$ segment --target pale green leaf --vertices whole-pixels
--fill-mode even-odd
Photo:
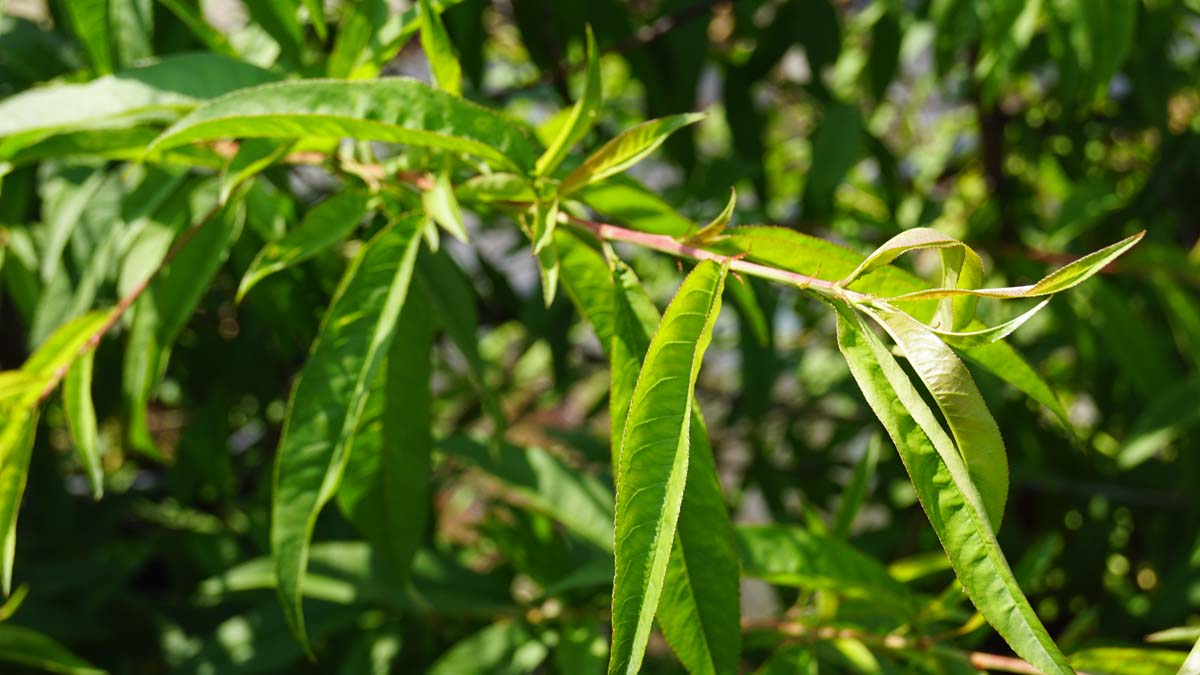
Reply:
[[[73,31],[83,46],[95,72],[100,75],[111,73],[113,69],[113,60],[109,16],[109,2],[105,0],[66,0],[63,3]]]
[[[874,479],[877,465],[883,450],[883,441],[877,432],[872,435],[855,467],[849,482],[842,491],[841,502],[829,531],[835,539],[845,540],[850,534],[854,521],[866,498],[870,484]]]
[[[151,154],[189,143],[226,138],[258,137],[275,138],[335,138],[352,137],[360,141],[389,141],[471,154],[501,166],[524,172],[531,170],[537,155],[536,143],[523,127],[496,112],[455,97],[412,79],[397,78],[372,81],[296,81],[243,89],[201,106],[166,130],[146,151]]]
[[[1178,671],[1177,675],[1200,675],[1200,637],[1197,642]]]
[[[621,447],[617,497],[615,547],[616,567],[613,602],[613,647],[609,673],[636,673],[640,668],[663,587],[687,475],[693,388],[703,354],[711,337],[711,329],[719,310],[726,269],[710,261],[700,263],[686,279],[666,312],[648,350],[631,402]]]
[[[372,199],[368,194],[354,191],[343,191],[331,196],[309,210],[299,225],[278,241],[268,242],[257,255],[244,275],[238,289],[236,298],[239,303],[255,285],[267,276],[295,265],[320,253],[343,239],[363,223],[372,206]]]
[[[63,675],[105,675],[106,671],[90,664],[74,654],[58,642],[40,632],[10,623],[0,624],[0,660]]]
[[[591,155],[565,178],[559,188],[559,196],[566,196],[587,186],[624,171],[651,154],[673,133],[704,118],[702,112],[670,116],[645,122],[623,131]]]
[[[326,314],[308,360],[292,389],[277,456],[272,504],[271,548],[279,583],[278,590],[289,624],[303,646],[308,649],[301,598],[301,590],[313,528],[320,510],[336,492],[347,461],[349,449],[373,376],[395,333],[395,325],[408,291],[419,242],[420,216],[410,216],[387,227],[366,244],[348,268]]]
[[[307,10],[309,15],[309,21],[313,26],[319,39],[324,42],[327,38],[328,29],[326,23],[326,18],[324,8],[324,0],[302,0],[304,6]]]
[[[1143,231],[1078,259],[1051,273],[1035,284],[1031,285],[999,288],[972,289],[956,288],[942,288],[919,291],[894,296],[886,299],[895,302],[908,302],[938,298],[954,298],[966,295],[1003,299],[1026,298],[1052,295],[1076,286],[1098,273],[1141,241],[1145,234]]]
[[[993,531],[999,531],[1007,499],[1009,470],[1005,448],[998,426],[989,411],[969,371],[953,351],[924,325],[904,312],[884,306],[867,311],[891,336],[939,407],[951,432],[969,476],[979,494]]]
[[[618,175],[603,182],[590,185],[574,195],[592,208],[614,221],[625,223],[642,231],[674,237],[683,236],[695,227],[695,223],[680,214],[657,194],[628,176]]]
[[[558,223],[559,211],[559,203],[556,198],[548,202],[544,200],[539,200],[535,203],[532,239],[533,251],[535,255],[540,254],[545,247],[553,242],[553,235]]]
[[[1126,439],[1116,453],[1116,462],[1120,468],[1128,470],[1140,465],[1181,437],[1200,422],[1200,406],[1196,406],[1200,398],[1200,377],[1192,376],[1162,391],[1147,403],[1135,420]]]
[[[103,496],[103,469],[101,464],[96,416],[92,396],[92,380],[94,360],[94,350],[89,350],[77,359],[69,369],[64,380],[63,391],[64,410],[73,442],[79,459],[87,474],[94,498],[98,500]]]
[[[1051,299],[1047,298],[1025,312],[1006,322],[982,329],[965,331],[946,331],[935,328],[929,329],[948,345],[957,349],[968,349],[994,343],[1007,337],[1023,325],[1046,306]]]
[[[1186,674],[1185,653],[1181,651],[1176,651],[1130,647],[1098,647],[1081,650],[1070,655],[1072,666],[1091,675],[1167,675]]]
[[[420,19],[420,41],[434,78],[440,89],[454,96],[461,96],[462,88],[462,71],[449,36],[438,12],[434,9],[430,0],[418,0],[418,8]]]
[[[587,64],[583,91],[570,112],[569,116],[547,148],[535,164],[535,175],[540,176],[551,174],[564,160],[571,149],[584,138],[594,125],[597,119],[602,101],[601,79],[598,52],[591,26],[586,27],[586,54]]]
[[[536,254],[544,303],[547,308],[551,306],[556,296],[559,276],[559,263],[557,249],[553,239],[549,239],[549,243]],[[538,220],[542,219],[543,215],[539,208]]]
[[[838,343],[862,392],[895,444],[916,489],[917,495],[942,543],[971,601],[1018,655],[1044,672],[1053,675],[1073,675],[1073,671],[1042,625],[1018,585],[988,523],[988,515],[955,447],[890,351],[850,307],[837,302]]]
[[[432,220],[460,241],[466,242],[468,238],[460,205],[456,196],[448,171],[444,170],[435,175],[432,186],[425,190],[422,194],[422,205]]]

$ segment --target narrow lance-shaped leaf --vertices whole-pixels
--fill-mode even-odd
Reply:
[[[0,408],[4,418],[0,423],[0,548],[0,588],[6,597],[10,593],[15,553],[17,518],[28,474],[29,461],[36,432],[39,410],[35,407],[13,407]]]
[[[240,144],[236,153],[229,161],[222,171],[219,201],[223,204],[228,202],[235,189],[248,180],[278,160],[290,151],[294,143],[286,141],[282,142],[270,139],[250,139]]]
[[[691,451],[679,522],[657,615],[664,637],[686,668],[693,673],[735,673],[740,659],[738,563],[732,527],[717,478],[712,452],[699,408],[694,406],[690,431]],[[637,374],[660,316],[631,270],[618,260],[611,271],[602,255],[568,232],[560,231],[555,239],[563,253],[562,276],[568,295],[591,324],[611,359],[612,385],[610,398],[613,439],[621,439]],[[614,476],[618,475],[619,443],[614,441],[613,456]]]
[[[147,150],[147,155],[190,143],[227,138],[255,137],[272,138],[354,138],[360,141],[388,141],[471,154],[505,168],[523,173],[531,170],[537,155],[537,145],[525,128],[501,114],[463,100],[412,79],[400,78],[371,81],[296,81],[242,89],[201,106],[163,132]]]
[[[70,367],[64,380],[63,393],[64,407],[69,429],[79,459],[87,474],[94,498],[98,500],[103,496],[103,471],[100,458],[96,415],[92,395],[92,379],[94,360],[94,350],[88,350]]]
[[[932,396],[945,418],[971,480],[977,489],[993,530],[999,529],[1007,499],[1009,469],[1003,441],[998,426],[989,411],[968,369],[949,347],[920,322],[901,311],[885,306],[867,311],[892,337]]]
[[[1200,640],[1199,638],[1176,675],[1200,675]]]
[[[1035,284],[1022,286],[978,289],[942,288],[917,291],[887,298],[891,302],[908,302],[932,299],[951,298],[967,295],[1003,299],[1027,298],[1052,295],[1074,287],[1098,273],[1138,243],[1146,235],[1143,231],[1085,256],[1051,273]]]
[[[431,431],[430,393],[431,353],[435,324],[425,294],[412,292],[407,295],[397,323],[396,333],[356,433],[344,477],[337,494],[339,507],[398,571],[402,579],[408,579],[413,559],[425,531],[429,515],[431,454],[433,441]]]
[[[66,0],[64,4],[75,34],[83,45],[94,70],[99,75],[111,73],[113,69],[112,49],[109,16],[109,2],[105,0]]]
[[[280,240],[267,243],[254,259],[241,280],[236,296],[238,303],[260,281],[270,275],[309,259],[342,240],[362,224],[372,205],[372,198],[364,192],[344,191],[331,196],[308,211],[299,225]]]
[[[422,193],[422,204],[428,214],[436,224],[440,226],[461,242],[467,242],[468,236],[463,221],[462,212],[447,170],[436,173],[432,185]]]
[[[1047,306],[1051,299],[1047,298],[1030,309],[1008,321],[983,329],[964,331],[945,331],[934,328],[929,329],[948,345],[960,349],[967,349],[994,343],[1007,337]]]
[[[719,307],[726,268],[708,260],[699,264],[686,279],[668,309],[649,347],[632,399],[622,441],[617,496],[615,547],[616,568],[613,601],[613,646],[609,673],[636,673],[640,668],[663,587],[682,500],[688,465],[693,388]]]
[[[535,165],[535,175],[542,176],[552,173],[567,156],[571,148],[583,139],[592,128],[598,116],[602,100],[601,80],[598,54],[592,29],[589,25],[586,29],[586,52],[587,66],[583,91],[571,111],[570,116]]]
[[[106,671],[90,664],[71,652],[66,647],[42,633],[20,626],[9,623],[0,624],[0,661],[18,664],[64,675],[106,675]]]
[[[718,237],[728,225],[732,217],[736,204],[736,190],[731,190],[730,197],[725,207],[714,219],[686,239],[688,244],[701,246],[706,245]]]
[[[430,0],[418,0],[418,9],[421,23],[420,32],[420,41],[435,80],[441,89],[455,96],[461,96],[462,80],[462,71],[449,36],[438,12],[434,9]]]
[[[407,294],[418,247],[418,228],[423,218],[414,214],[391,225],[366,244],[348,268],[326,314],[308,361],[293,387],[276,462],[272,506],[271,542],[280,596],[288,622],[301,644],[309,649],[303,617],[301,591],[313,528],[320,510],[336,492],[348,458],[349,445],[358,422],[372,378],[394,335],[396,321]]]
[[[893,440],[910,475],[918,497],[971,601],[1019,656],[1049,675],[1075,675],[1042,625],[1020,589],[988,523],[987,514],[957,450],[889,350],[848,305],[835,303],[838,325],[838,345],[868,403]]]
[[[702,112],[670,116],[645,122],[623,131],[591,155],[565,178],[559,188],[559,196],[565,196],[608,177],[622,172],[650,155],[673,133],[704,118]]]
[[[876,468],[882,452],[883,441],[877,432],[872,435],[865,448],[862,456],[856,464],[850,481],[843,490],[840,504],[830,531],[834,539],[845,540],[849,536],[856,517],[867,496],[870,482],[874,479]]]

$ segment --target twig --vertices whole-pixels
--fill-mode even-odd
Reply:
[[[218,203],[195,222],[174,243],[158,266],[146,278],[140,282],[115,305],[105,323],[92,334],[79,350],[76,357],[56,370],[47,385],[40,394],[38,400],[39,405],[47,399],[65,376],[75,360],[89,351],[96,348],[103,337],[112,328],[162,271],[192,239],[199,230],[223,207]]]
[[[873,300],[872,296],[842,288],[833,282],[793,272],[778,269],[746,261],[740,257],[726,256],[682,243],[668,236],[651,234],[624,228],[610,224],[597,222],[560,213],[560,220],[583,228],[602,240],[627,242],[662,252],[695,260],[709,260],[728,265],[731,270],[749,275],[775,281],[804,290],[811,290],[822,295],[859,302]]]

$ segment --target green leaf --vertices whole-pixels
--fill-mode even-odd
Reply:
[[[243,183],[269,166],[288,153],[294,144],[290,142],[281,142],[269,139],[248,139],[240,144],[236,153],[223,168],[221,179],[220,203],[227,203],[234,190]]]
[[[439,14],[432,6],[430,0],[418,0],[418,9],[420,20],[420,41],[434,78],[440,89],[454,96],[461,96],[462,88],[462,71],[448,34]]]
[[[146,152],[151,154],[189,143],[226,138],[255,137],[280,138],[335,138],[352,137],[359,141],[387,141],[467,153],[521,173],[531,170],[537,154],[535,142],[524,128],[496,112],[459,99],[415,80],[398,78],[367,82],[355,81],[296,81],[243,89],[201,106],[162,133]]]
[[[610,487],[591,475],[567,464],[552,454],[535,446],[519,447],[505,443],[494,446],[483,440],[456,435],[442,440],[438,446],[441,451],[465,460],[479,469],[501,480],[512,493],[513,500],[527,508],[549,516],[605,552],[613,549],[613,501]]]
[[[406,298],[397,323],[396,332],[381,373],[382,384],[372,391],[353,442],[345,474],[337,495],[339,506],[380,552],[390,560],[404,580],[408,580],[413,558],[428,526],[431,495],[430,472],[433,440],[431,430],[431,356],[434,334],[432,311],[423,293],[410,293]]]
[[[1134,246],[1138,244],[1145,235],[1145,230],[1127,238],[1080,258],[1048,275],[1034,285],[984,289],[940,288],[913,292],[887,298],[890,302],[907,302],[937,298],[956,298],[966,295],[1003,299],[1026,298],[1052,295],[1076,286],[1098,273]]]
[[[1195,645],[1188,655],[1185,661],[1180,668],[1177,675],[1200,675],[1200,639],[1198,639]]]
[[[100,499],[103,495],[103,470],[100,457],[96,416],[92,396],[92,379],[94,360],[94,350],[89,350],[74,362],[68,371],[63,386],[64,407],[69,429],[81,464],[87,473],[94,499]]]
[[[432,186],[422,193],[422,204],[427,213],[434,221],[458,240],[464,242],[468,241],[468,236],[463,221],[462,211],[456,196],[448,171],[444,170],[436,174]]]
[[[0,423],[0,548],[0,555],[4,556],[0,562],[0,588],[6,596],[10,594],[15,552],[17,517],[28,474],[29,461],[36,432],[39,410],[35,407],[8,406],[0,408],[4,418]]]
[[[462,355],[468,366],[468,377],[480,396],[484,410],[492,420],[496,432],[500,433],[508,424],[493,388],[485,381],[486,367],[478,349],[479,324],[475,291],[462,271],[448,255],[443,252],[434,255],[420,256],[417,267],[417,287],[424,293],[446,333]]]
[[[109,9],[107,0],[65,0],[64,5],[74,33],[83,46],[95,72],[100,75],[111,73],[113,69],[112,47],[109,26]]]
[[[721,235],[731,220],[736,204],[736,190],[731,189],[730,197],[724,209],[711,221],[694,234],[685,239],[687,243],[694,246],[705,246]]]
[[[186,0],[157,0],[179,19],[202,44],[210,51],[225,57],[235,58],[239,55],[230,44],[226,34],[216,29],[205,21],[201,8]]]
[[[828,590],[852,597],[874,600],[908,614],[915,609],[911,593],[876,560],[840,541],[813,533],[801,528],[778,525],[744,526],[736,527],[737,544],[743,574],[776,585],[791,586],[813,590]]]
[[[1074,667],[1091,675],[1167,675],[1186,674],[1185,653],[1178,651],[1125,647],[1098,647],[1079,651],[1071,654],[1071,662]]]
[[[942,286],[970,289],[977,288],[982,280],[982,261],[975,251],[960,241],[929,228],[920,227],[904,231],[887,241],[872,253],[839,283],[846,287],[856,279],[876,269],[888,265],[902,254],[923,249],[940,249],[942,254]],[[942,330],[957,331],[970,324],[978,298],[966,295],[942,303],[938,312],[938,320],[935,325]]]
[[[866,312],[889,333],[941,410],[972,482],[978,491],[993,531],[998,531],[1003,518],[1008,489],[1008,461],[999,428],[989,411],[969,371],[955,353],[924,325],[903,312],[884,305]]]
[[[323,42],[327,39],[327,26],[323,0],[302,0],[304,7],[308,10],[310,22],[313,26],[319,39]]]
[[[942,543],[970,599],[1016,653],[1041,671],[1053,675],[1073,675],[1073,671],[1042,625],[1020,589],[992,531],[981,500],[954,445],[889,350],[848,306],[837,302],[838,344],[865,398],[895,444],[913,482],[918,497]]]
[[[93,666],[69,651],[66,647],[46,635],[31,629],[9,623],[0,624],[0,660],[63,675],[105,675],[106,671]]]
[[[1023,393],[1049,410],[1069,434],[1074,435],[1072,423],[1066,411],[1058,397],[1037,371],[1027,363],[1021,355],[1009,344],[999,341],[967,348],[962,352],[971,362],[982,367],[994,375]]]
[[[271,548],[279,583],[278,591],[290,626],[305,649],[310,649],[304,625],[301,592],[313,528],[320,510],[336,492],[372,378],[395,333],[395,325],[409,287],[418,246],[418,228],[423,218],[411,215],[389,226],[365,245],[346,272],[326,314],[308,360],[293,387],[277,455],[272,506]]]
[[[587,64],[583,92],[571,110],[570,115],[535,165],[535,176],[551,175],[567,156],[570,150],[586,136],[597,120],[602,102],[601,78],[598,52],[591,26],[586,27],[586,54]]]
[[[539,254],[545,247],[553,242],[553,234],[558,223],[559,209],[559,203],[556,198],[548,202],[544,200],[538,200],[535,204],[532,241],[534,255]]]
[[[696,227],[695,223],[680,214],[657,194],[628,176],[613,176],[609,180],[588,186],[575,195],[590,207],[616,221],[626,223],[642,231],[674,237],[683,236]]]
[[[649,156],[673,133],[704,118],[702,112],[670,116],[645,122],[623,131],[591,155],[565,178],[559,188],[559,196],[565,196],[613,175],[620,173]]]
[[[57,379],[63,376],[101,329],[108,324],[112,312],[105,310],[97,310],[76,318],[61,326],[32,354],[22,366],[21,370],[30,377],[30,382],[36,389],[26,392],[34,397],[25,399],[29,404],[37,400],[37,396],[45,393],[44,388]]]
[[[309,210],[297,228],[289,232],[280,240],[267,243],[254,259],[244,275],[238,288],[236,299],[239,303],[255,285],[267,276],[295,265],[320,253],[343,239],[361,225],[372,208],[373,201],[370,195],[362,192],[343,191],[332,195]]]
[[[719,308],[726,269],[710,261],[701,262],[686,279],[667,310],[650,346],[632,397],[621,446],[616,513],[616,569],[613,600],[613,647],[609,673],[636,673],[640,668],[661,594],[683,494],[689,459],[689,432],[694,384]]]
[[[968,349],[993,343],[1006,338],[1044,308],[1051,300],[1047,298],[1025,312],[1006,322],[982,329],[966,331],[945,331],[930,327],[930,331],[937,335],[946,344],[957,349]]]
[[[299,8],[299,0],[260,0],[245,7],[253,22],[278,44],[280,59],[293,68],[301,65],[304,59],[304,39],[303,30],[298,16]]]
[[[485,628],[459,642],[430,666],[426,673],[430,675],[462,675],[487,673],[497,675],[522,675],[533,672],[545,659],[548,654],[546,646],[535,637],[524,624],[512,621],[500,621]]]
[[[536,197],[529,183],[523,178],[515,174],[501,172],[474,176],[461,183],[455,190],[457,197],[461,201],[488,203],[493,202],[534,202]]]
[[[559,276],[559,263],[556,245],[551,238],[549,245],[545,246],[536,254],[544,303],[547,308],[551,306],[556,296]],[[538,213],[538,219],[542,218],[544,214]]]
[[[171,120],[202,102],[241,88],[277,80],[277,75],[242,62],[212,54],[186,54],[167,57],[157,63],[105,76],[83,84],[59,84],[29,90],[0,101],[0,159],[10,158],[19,150],[54,135],[72,131],[122,128],[148,122]]]
[[[606,355],[610,355],[613,332],[614,293],[613,288],[613,273],[601,253],[590,246],[577,235],[566,229],[558,229],[555,233],[555,242],[559,252],[561,282],[566,293],[579,312],[591,325],[601,347]],[[629,400],[626,396],[625,409]],[[614,452],[614,476],[615,472],[615,456]]]
[[[699,408],[693,403],[689,432],[691,446],[685,486],[676,533],[656,614],[667,642],[690,671],[701,673],[735,673],[740,656],[738,565],[732,527],[717,480],[711,445]],[[587,311],[610,354],[612,379],[610,398],[611,439],[623,439],[631,401],[639,376],[639,369],[649,349],[652,333],[659,322],[658,312],[629,267],[618,261],[614,266],[607,304]],[[614,476],[620,476],[621,449],[614,440]],[[600,332],[606,311],[611,317],[609,340]]]

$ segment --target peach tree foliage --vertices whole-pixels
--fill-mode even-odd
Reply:
[[[126,402],[125,442],[149,461],[167,461],[146,413],[178,338],[235,242],[249,234],[264,242],[231,292],[251,308],[295,301],[271,282],[342,252],[349,256],[291,385],[271,472],[268,556],[239,565],[217,580],[232,589],[274,588],[291,636],[312,659],[324,658],[305,599],[347,604],[364,598],[393,612],[450,613],[423,547],[432,517],[430,472],[447,460],[478,468],[513,495],[528,537],[544,537],[548,523],[572,540],[578,573],[540,591],[559,608],[532,619],[477,598],[493,622],[441,656],[430,672],[455,672],[478,656],[522,670],[535,668],[554,650],[619,673],[638,673],[656,629],[689,673],[738,673],[747,640],[766,641],[777,667],[815,663],[808,641],[844,637],[872,649],[910,652],[961,670],[1014,663],[1053,675],[1075,672],[1032,608],[997,541],[1009,495],[1008,449],[966,363],[993,374],[1070,424],[1050,388],[1004,340],[1058,294],[1084,282],[1138,243],[1138,233],[1059,267],[1031,285],[988,288],[982,258],[967,244],[931,228],[906,229],[866,255],[797,230],[767,225],[731,226],[737,195],[706,225],[684,219],[625,173],[705,113],[672,115],[630,125],[600,144],[590,144],[603,110],[600,58],[589,30],[577,100],[539,129],[462,97],[462,71],[436,8],[422,0],[395,37],[418,34],[434,84],[403,78],[347,79],[363,66],[351,45],[333,54],[328,78],[281,76],[232,57],[215,34],[211,53],[172,56],[116,74],[102,58],[94,80],[35,88],[0,102],[0,163],[6,171],[67,156],[95,158],[77,193],[65,194],[27,272],[49,282],[74,236],[91,238],[96,263],[82,271],[80,299],[39,330],[40,346],[19,368],[0,373],[0,517],[3,590],[12,592],[20,506],[40,417],[49,403],[60,402],[74,447],[97,500],[106,485],[93,394]],[[870,467],[847,488],[834,528],[733,525],[695,387],[725,299],[757,313],[752,277],[793,291],[821,306],[836,325],[836,348],[902,464],[963,591],[977,611],[960,619],[989,624],[1016,656],[990,656],[955,646],[952,635],[928,632],[939,606],[844,541]],[[446,249],[448,236],[474,247],[467,212],[507,223],[527,240],[546,307],[563,295],[600,344],[609,372],[611,482],[534,445],[519,446],[507,434],[506,408],[487,378],[473,288]],[[739,583],[743,576],[813,592],[820,603],[869,598],[878,616],[855,626],[799,622],[765,639],[740,617]],[[481,424],[448,429],[434,423],[431,355],[442,338],[456,346],[482,414]],[[296,163],[318,163],[340,179],[340,188],[293,223],[267,170]],[[640,248],[678,261],[678,291],[661,313],[626,258]],[[97,672],[46,636],[0,624],[27,660],[66,672]],[[84,236],[71,229],[113,181],[131,181],[140,197],[120,224],[87,224]],[[93,391],[94,355],[105,340],[123,344],[122,391]],[[315,540],[318,520],[331,502],[358,534],[358,542]],[[978,303],[1026,299],[1036,303],[1008,321],[990,326],[975,315]],[[915,251],[935,251],[941,275],[927,280],[892,264]],[[122,259],[116,304],[93,306],[114,259]],[[10,265],[28,263],[32,242],[12,230]],[[611,604],[584,593],[611,585]],[[638,204],[653,204],[658,217],[639,217]]]

